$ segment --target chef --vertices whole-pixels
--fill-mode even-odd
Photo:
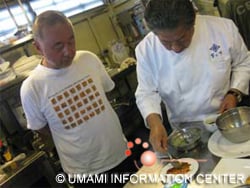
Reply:
[[[201,121],[207,116],[227,110],[236,106],[241,100],[243,94],[248,94],[250,75],[250,56],[240,34],[232,21],[224,18],[201,15],[196,15],[192,3],[188,0],[151,0],[148,4],[145,11],[145,19],[151,31],[136,47],[138,86],[135,94],[138,107],[145,120],[146,124],[150,129],[150,141],[155,151],[165,152],[167,148],[167,132],[162,122],[161,101],[165,105],[168,117],[171,124],[184,122]]]

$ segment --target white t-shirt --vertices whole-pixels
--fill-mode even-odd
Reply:
[[[23,83],[21,89],[21,95],[22,103],[27,119],[29,129],[37,130],[42,128],[47,124],[49,125],[58,154],[64,171],[68,173],[100,173],[108,170],[117,165],[125,159],[126,140],[122,132],[121,126],[118,117],[106,97],[105,92],[112,90],[115,84],[108,75],[99,59],[92,53],[85,51],[78,51],[72,63],[69,67],[61,69],[52,69],[39,65],[36,68],[32,73]]]
[[[138,87],[136,93],[137,104],[144,118],[145,118],[151,113],[157,113],[161,115],[161,109],[160,104],[162,100],[166,107],[170,122],[181,122],[202,121],[205,116],[212,114],[217,113],[224,96],[229,88],[235,88],[247,94],[249,85],[250,73],[250,55],[236,27],[231,20],[217,17],[207,16],[197,16],[195,26],[195,31],[190,46],[180,53],[169,51],[161,44],[157,36],[151,32],[142,40],[136,48]]]

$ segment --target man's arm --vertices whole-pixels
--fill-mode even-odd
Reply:
[[[162,122],[161,116],[158,114],[152,113],[147,116],[146,121],[150,129],[150,136],[149,140],[152,145],[154,150],[162,153],[166,152],[167,148],[167,133],[165,128]]]
[[[47,124],[44,128],[38,130],[36,131],[40,134],[39,135],[41,138],[44,145],[42,149],[43,150],[48,151],[48,152],[53,150],[55,146],[54,147],[54,143],[53,140],[52,135],[48,126]]]

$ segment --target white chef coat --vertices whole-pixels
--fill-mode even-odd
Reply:
[[[217,112],[226,92],[231,88],[236,88],[244,93],[248,93],[249,82],[250,78],[250,55],[236,27],[232,21],[224,18],[198,15],[196,19],[195,30],[190,46],[179,54],[168,50],[161,44],[157,36],[152,31],[140,42],[136,48],[138,86],[135,94],[138,107],[144,119],[151,113],[157,113],[161,115],[161,109],[160,105],[161,101],[165,104],[170,122],[180,122],[201,121],[205,116],[213,114]]]

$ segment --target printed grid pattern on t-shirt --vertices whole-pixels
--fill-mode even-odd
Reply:
[[[70,129],[80,125],[94,117],[102,112],[105,108],[99,92],[98,91],[93,81],[93,79],[88,76],[88,77],[78,82],[58,93],[50,99],[51,105],[52,103],[54,109],[61,121],[65,129]]]

